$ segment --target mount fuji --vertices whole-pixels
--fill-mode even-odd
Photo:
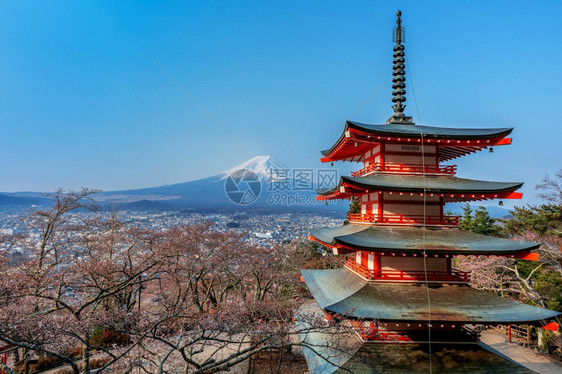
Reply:
[[[282,165],[278,164],[269,154],[264,156],[257,156],[247,161],[227,170],[223,171],[220,175],[222,175],[221,179],[225,179],[233,173],[239,170],[243,169],[250,170],[254,173],[261,179],[268,179],[272,177],[276,179],[280,178],[279,173],[283,170],[288,169]]]
[[[182,183],[149,188],[100,192],[93,197],[102,208],[110,209],[115,208],[120,209],[151,210],[176,209],[211,210],[216,211],[249,210],[319,211],[328,212],[341,209],[335,206],[326,207],[314,200],[316,185],[311,185],[308,190],[292,191],[290,188],[276,194],[274,200],[270,187],[273,183],[292,186],[292,170],[273,160],[270,155],[255,157],[241,164],[210,177]],[[48,205],[48,200],[41,194],[32,192],[0,194],[0,206],[6,206],[3,201],[14,207],[29,208],[32,204],[44,206]],[[290,195],[294,198],[298,193],[299,201],[292,201]],[[346,203],[341,207],[347,207]]]
[[[121,209],[161,209],[170,208],[174,209],[244,210],[255,210],[266,211],[273,210],[296,211],[321,211],[326,212],[340,210],[349,204],[339,204],[329,208],[325,207],[314,199],[316,195],[316,185],[311,185],[308,190],[293,191],[289,188],[281,192],[275,193],[270,190],[273,184],[289,187],[293,185],[291,169],[277,162],[269,155],[255,157],[247,161],[213,176],[193,181],[157,187],[131,190],[104,192],[96,195],[96,200],[103,206],[116,206]]]
[[[342,201],[327,207],[315,201],[316,182],[310,189],[295,191],[290,188],[273,192],[269,187],[272,183],[291,187],[294,181],[289,168],[277,162],[270,155],[258,156],[213,176],[188,182],[149,188],[104,192],[98,193],[94,197],[102,209],[143,210],[156,210],[177,209],[223,211],[249,210],[265,212],[270,211],[280,211],[318,212],[330,214],[347,210],[349,201]],[[0,208],[17,210],[48,206],[51,202],[47,194],[32,192],[18,192],[14,193],[0,193]],[[491,217],[507,217],[510,213],[506,208],[488,207]],[[462,214],[461,204],[450,204],[446,206],[456,214]],[[299,201],[282,200],[283,196],[289,198],[299,196]]]
[[[215,210],[227,210],[245,208],[251,208],[264,205],[260,193],[256,193],[256,202],[239,204],[233,203],[227,194],[225,188],[230,181],[229,177],[242,171],[251,171],[263,183],[270,175],[274,175],[283,168],[269,156],[257,156],[241,164],[213,176],[197,180],[181,183],[156,187],[130,190],[101,192],[94,198],[103,206],[116,206],[120,208],[145,209],[162,209],[166,208],[181,209],[200,209],[207,208]],[[240,181],[242,191],[244,181]],[[263,186],[259,192],[263,192]]]

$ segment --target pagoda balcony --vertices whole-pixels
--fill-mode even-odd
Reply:
[[[456,172],[457,165],[439,166],[415,164],[387,164],[373,163],[357,171],[350,173],[354,178],[376,172],[378,172],[408,174],[425,174],[448,175],[454,175]]]
[[[428,341],[430,337],[427,329],[420,324],[402,323],[395,324],[396,329],[388,330],[386,322],[384,328],[378,328],[375,323],[369,321],[353,320],[347,320],[347,322],[364,342],[369,341],[373,341],[378,342],[382,341],[389,342],[411,342]],[[480,341],[480,331],[469,331],[464,325],[460,324],[445,323],[443,324],[436,324],[437,328],[431,332],[431,338],[435,338],[440,341],[463,342],[470,343]],[[410,326],[418,326],[418,329],[408,327]],[[400,329],[396,327],[407,327],[407,329]]]
[[[348,221],[356,223],[371,223],[403,225],[421,225],[444,226],[451,226],[455,227],[459,225],[460,216],[447,216],[439,217],[434,216],[412,215],[384,214],[381,218],[373,214],[348,214]]]
[[[368,281],[389,282],[412,283],[428,282],[437,283],[468,283],[470,280],[470,273],[452,268],[450,272],[444,271],[425,271],[393,270],[372,270],[350,259],[346,259],[343,266],[352,271]]]

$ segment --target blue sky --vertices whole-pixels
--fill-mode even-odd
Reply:
[[[497,147],[494,153],[480,152],[456,161],[461,177],[506,181],[525,181],[523,203],[537,203],[534,187],[546,173],[554,174],[561,166],[562,112],[562,44],[561,1],[481,1],[463,2],[441,1],[165,1],[6,1],[0,3],[0,160],[0,191],[48,191],[85,186],[107,190],[147,187],[187,181],[213,175],[255,156],[267,154],[289,167],[319,167],[320,150],[329,147],[340,133],[346,118],[369,123],[383,123],[391,115],[389,82],[357,112],[361,104],[390,76],[392,64],[391,34],[397,8],[401,8],[407,37],[406,56],[411,74],[407,79],[407,111],[418,124],[456,127],[515,127],[512,146]],[[243,145],[244,151],[190,98],[152,60],[156,59]]]

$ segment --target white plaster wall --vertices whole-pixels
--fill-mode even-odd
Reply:
[[[400,270],[423,271],[424,269],[423,257],[405,257],[381,256],[381,270]],[[427,271],[447,271],[447,258],[426,258]]]

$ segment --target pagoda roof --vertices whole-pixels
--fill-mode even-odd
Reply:
[[[511,240],[493,237],[453,228],[417,227],[388,226],[349,224],[336,227],[317,228],[310,231],[312,237],[323,244],[334,247],[342,247],[353,250],[373,250],[384,252],[418,253],[423,250],[428,254],[492,255],[514,255],[528,252],[539,247],[540,243]]]
[[[512,132],[513,128],[454,128],[438,127],[409,124],[386,124],[382,125],[366,124],[347,120],[342,134],[332,147],[321,152],[324,157],[323,161],[344,160],[361,161],[351,154],[361,154],[362,150],[357,148],[356,141],[367,143],[380,142],[400,142],[412,141],[421,142],[422,138],[425,143],[436,144],[443,148],[440,155],[440,161],[444,161],[465,155],[493,145],[510,144],[500,141]]]
[[[319,195],[331,198],[347,198],[354,194],[365,193],[367,189],[371,192],[376,191],[389,191],[437,194],[458,194],[479,195],[481,196],[463,196],[464,200],[475,199],[482,199],[491,197],[484,195],[507,193],[512,192],[520,188],[524,184],[521,182],[500,182],[466,179],[448,175],[438,176],[408,175],[384,174],[377,173],[369,175],[356,177],[341,176],[339,184],[332,188],[316,190]],[[496,196],[506,198],[507,196]],[[343,192],[341,187],[345,187]],[[319,197],[320,200],[324,198]]]
[[[328,270],[300,270],[307,286],[320,307],[330,313],[343,315],[349,318],[368,319],[375,319],[382,321],[426,322],[430,319],[434,322],[477,323],[491,324],[496,323],[539,323],[557,316],[562,313],[521,303],[476,289],[466,285],[437,285],[386,283],[369,283],[346,269],[341,268]],[[431,301],[431,309],[428,308],[428,297]]]

